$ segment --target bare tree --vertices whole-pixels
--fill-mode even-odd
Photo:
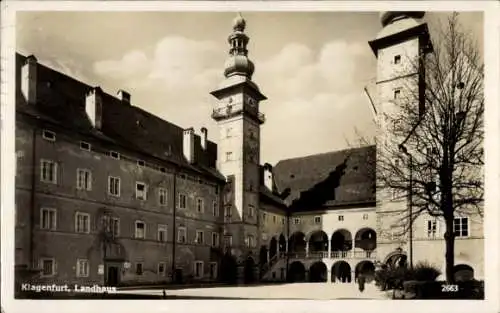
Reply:
[[[411,198],[411,210],[402,210],[399,216],[400,234],[407,234],[413,221],[422,214],[444,219],[446,227],[444,238],[446,247],[446,280],[450,283],[454,282],[454,265],[455,237],[454,220],[457,215],[474,216],[482,219],[483,192],[483,128],[484,96],[483,92],[484,64],[473,37],[462,29],[458,21],[458,14],[454,13],[440,29],[433,44],[433,51],[409,62],[411,68],[405,70],[417,74],[407,76],[404,80],[401,96],[393,102],[397,110],[379,113],[378,122],[385,134],[376,137],[377,153],[376,164],[371,167],[377,170],[377,190],[386,190],[391,202]],[[373,142],[373,139],[360,137],[363,143]],[[424,89],[414,88],[424,81]]]

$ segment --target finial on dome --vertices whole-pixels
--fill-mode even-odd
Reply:
[[[233,30],[236,31],[244,31],[246,25],[246,21],[245,20],[242,16],[240,12],[239,11],[237,16],[233,21]]]

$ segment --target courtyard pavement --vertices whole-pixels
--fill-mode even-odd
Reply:
[[[192,288],[172,290],[165,290],[167,298],[188,299],[284,299],[313,300],[348,299],[370,299],[374,300],[381,299],[387,299],[385,292],[381,291],[372,283],[366,285],[364,292],[359,292],[357,284],[349,283],[342,284],[326,283],[295,283],[291,284],[267,285],[242,286],[202,288]],[[162,289],[144,289],[142,290],[123,290],[117,292],[127,294],[143,294],[160,296],[164,293]]]

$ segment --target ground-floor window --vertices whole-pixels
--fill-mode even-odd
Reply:
[[[136,275],[142,275],[143,273],[143,263],[136,263]]]
[[[158,275],[161,276],[165,276],[166,268],[166,267],[164,262],[160,262],[158,265]]]
[[[210,265],[210,278],[213,279],[217,278],[217,263],[215,262],[211,262]]]
[[[89,263],[87,259],[78,259],[77,262],[77,277],[88,277],[89,275]]]
[[[40,260],[40,264],[42,271],[42,276],[53,276],[55,273],[55,259],[51,258],[43,258],[41,259]]]
[[[195,261],[194,264],[194,274],[195,278],[202,278],[204,274],[203,271],[203,262],[201,261]]]

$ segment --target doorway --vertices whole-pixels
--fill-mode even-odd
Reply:
[[[106,285],[111,286],[117,286],[119,282],[119,267],[114,265],[108,265],[107,268]]]

